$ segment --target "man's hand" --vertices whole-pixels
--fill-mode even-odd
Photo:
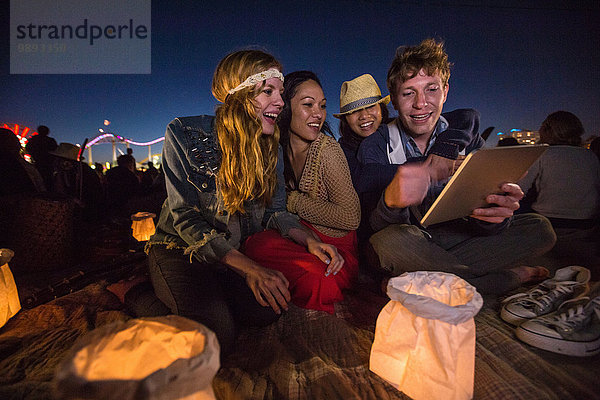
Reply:
[[[384,201],[388,207],[397,208],[404,208],[413,205],[421,204],[426,195],[430,185],[431,179],[428,165],[426,163],[422,164],[406,164],[399,167],[392,181],[386,188],[384,194]]]
[[[291,297],[288,289],[289,283],[281,272],[258,266],[246,270],[246,283],[252,291],[258,303],[264,307],[269,306],[273,309],[275,313],[280,314],[282,308],[287,311]]]
[[[341,270],[345,262],[342,256],[338,252],[335,246],[318,241],[312,238],[308,238],[307,243],[308,252],[316,256],[327,265],[325,276],[328,276],[333,273],[334,275]]]
[[[505,183],[500,186],[500,190],[505,194],[491,194],[486,197],[486,201],[493,206],[488,208],[478,208],[474,210],[470,217],[492,223],[501,223],[507,218],[511,217],[519,207],[519,202],[524,196],[524,195],[521,189],[517,184],[511,183]]]
[[[429,173],[432,181],[437,182],[443,181],[453,175],[466,157],[460,154],[456,160],[451,159],[432,154],[430,154],[427,158],[425,162],[429,169]]]

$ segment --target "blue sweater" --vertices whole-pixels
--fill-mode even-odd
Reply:
[[[368,238],[373,231],[369,223],[372,212],[376,209],[385,188],[391,181],[397,169],[398,165],[389,164],[387,156],[387,144],[389,140],[389,132],[387,124],[382,124],[375,133],[364,139],[357,136],[340,138],[340,144],[346,156],[352,177],[353,183],[360,198],[362,211],[362,221],[359,230],[359,238],[363,240]],[[452,159],[456,159],[460,151],[464,150],[468,153],[483,146],[485,141],[479,134],[479,113],[472,109],[460,109],[442,114],[449,124],[448,129],[440,133],[426,156],[433,154]],[[491,234],[502,228],[505,224],[490,224],[475,220],[474,228],[482,234]],[[410,216],[408,209],[395,210],[387,209],[394,214],[393,223],[411,223]],[[424,158],[409,158],[408,162],[423,161]]]

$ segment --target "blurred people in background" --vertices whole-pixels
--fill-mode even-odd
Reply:
[[[594,253],[595,246],[590,242],[598,233],[598,218],[600,214],[600,162],[593,152],[582,147],[582,137],[585,131],[581,122],[576,115],[565,111],[558,111],[548,115],[539,128],[540,142],[549,144],[550,148],[532,165],[527,175],[518,183],[531,200],[530,206],[533,211],[545,216],[550,220],[556,232],[558,240],[553,252],[556,257],[568,256],[580,258],[587,253]],[[574,258],[569,258],[570,263],[576,262]]]
[[[137,174],[137,162],[134,156],[133,155],[133,149],[129,147],[127,147],[126,150],[126,154],[129,158],[130,157],[133,162],[133,172]],[[138,178],[139,180],[139,176],[138,174]]]
[[[600,137],[596,137],[596,138],[592,140],[589,147],[592,152],[600,159]]]
[[[40,173],[44,181],[46,187],[49,189],[51,184],[53,167],[52,158],[49,154],[49,152],[56,150],[58,146],[56,140],[48,136],[50,131],[48,127],[44,125],[37,126],[37,135],[32,136],[28,141],[26,147],[26,152],[32,156],[35,166]]]
[[[117,159],[117,166],[109,169],[105,174],[106,182],[106,200],[110,215],[120,217],[129,217],[132,213],[129,207],[128,203],[130,199],[139,194],[140,188],[140,182],[136,174],[135,160],[131,154],[120,155]]]
[[[23,159],[21,152],[21,145],[18,138],[11,130],[4,128],[0,128],[0,172],[0,195],[6,195],[24,193],[31,193],[42,192],[46,190],[42,177],[36,168]]]
[[[63,195],[71,198],[75,200],[81,208],[82,212],[82,217],[84,221],[95,221],[100,217],[103,205],[103,191],[102,184],[96,173],[86,163],[79,161],[80,147],[70,143],[60,143],[57,149],[49,152],[52,158],[53,166],[51,189],[52,193]]]
[[[104,169],[105,169],[102,163],[97,162],[95,163],[94,164],[94,170],[96,173],[102,184],[103,187],[103,189],[106,183],[105,180]]]
[[[144,192],[150,191],[152,187],[154,181],[159,174],[159,171],[156,169],[151,161],[147,161],[147,169],[142,173],[141,178],[141,185]]]

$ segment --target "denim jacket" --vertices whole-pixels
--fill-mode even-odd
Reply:
[[[176,118],[167,126],[163,148],[163,166],[168,197],[163,204],[155,234],[149,240],[147,249],[155,244],[166,244],[168,248],[183,248],[186,254],[194,255],[201,262],[213,263],[218,262],[231,250],[239,248],[240,242],[248,236],[264,229],[275,228],[285,237],[292,227],[302,228],[296,216],[286,211],[286,195],[283,176],[283,151],[279,148],[277,167],[277,185],[275,194],[268,209],[254,201],[245,202],[246,214],[238,214],[242,240],[234,240],[229,229],[230,216],[217,192],[216,176],[221,160],[221,156],[214,124],[214,116],[203,116]]]

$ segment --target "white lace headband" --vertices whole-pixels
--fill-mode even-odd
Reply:
[[[248,87],[252,87],[261,82],[267,79],[276,77],[280,79],[283,83],[284,79],[284,75],[278,70],[273,68],[268,70],[260,72],[250,76],[243,82],[235,88],[228,91],[228,94],[232,94],[238,91]]]

